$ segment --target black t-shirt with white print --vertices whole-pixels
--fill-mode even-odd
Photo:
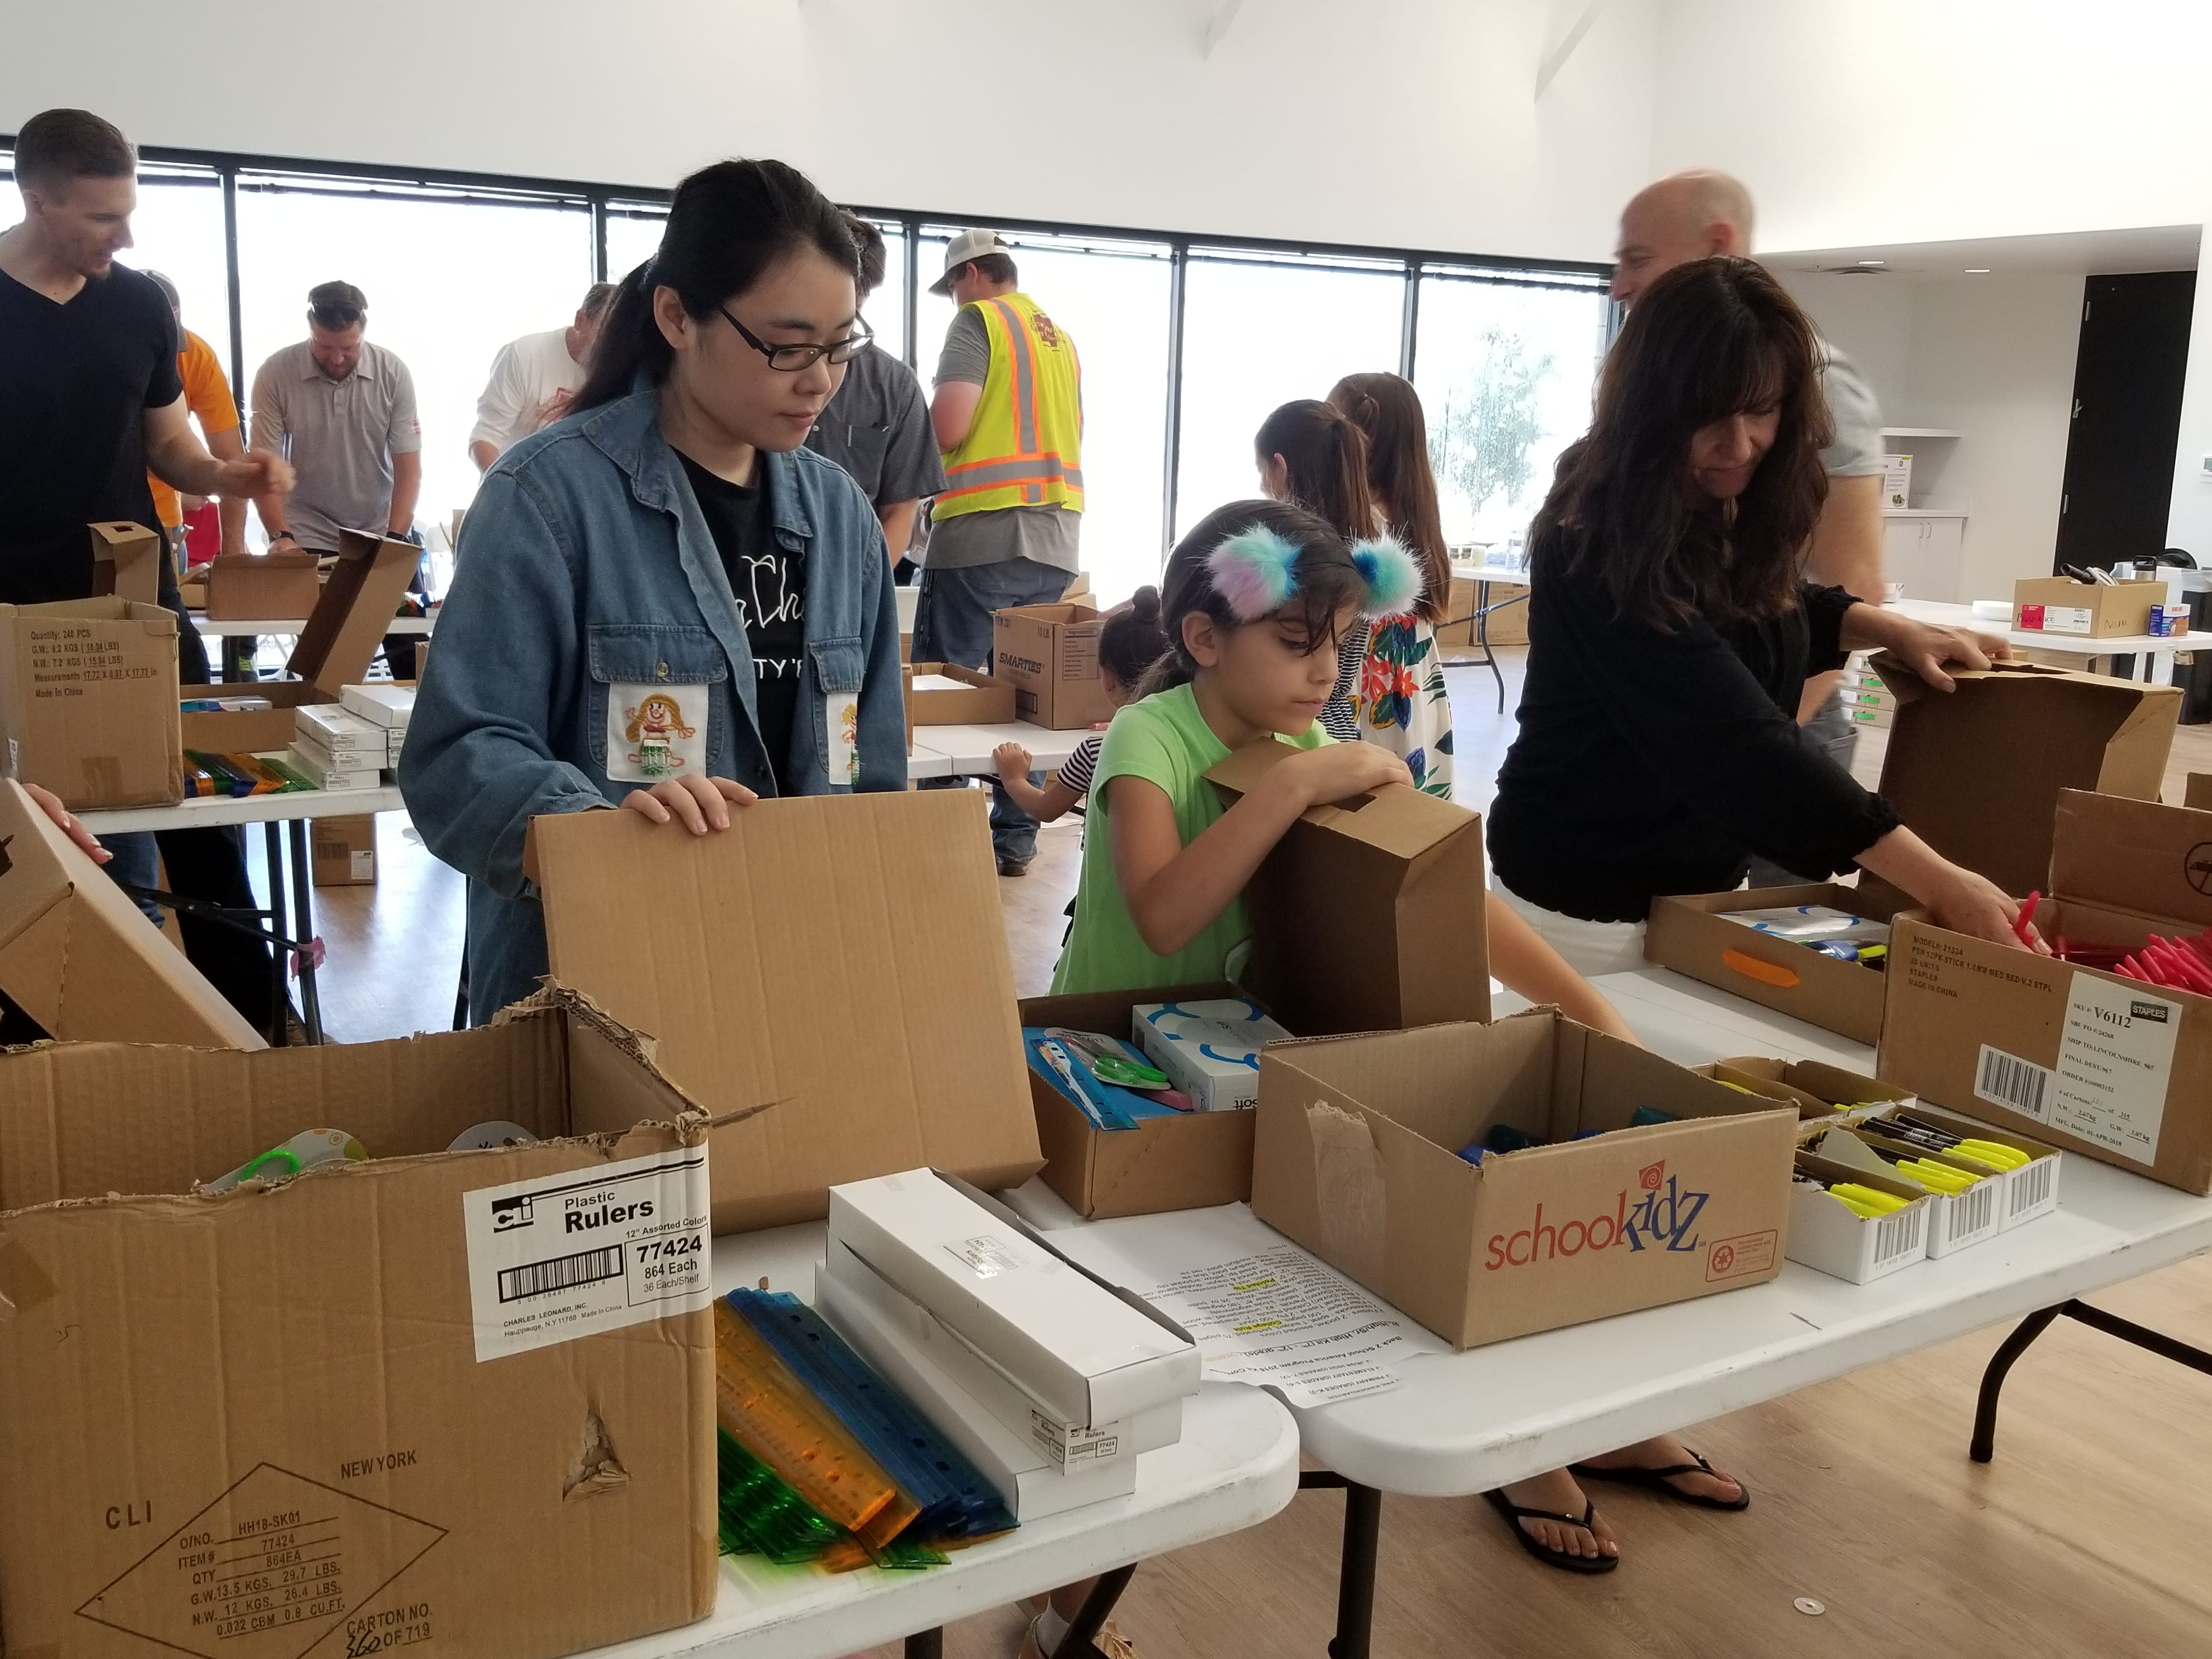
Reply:
[[[787,775],[805,658],[803,611],[805,581],[804,554],[784,547],[775,534],[764,484],[765,463],[757,459],[755,482],[751,486],[736,486],[678,453],[732,588],[754,663],[760,733],[781,794],[791,792]]]

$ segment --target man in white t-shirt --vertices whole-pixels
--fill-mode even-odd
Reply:
[[[559,419],[586,379],[591,349],[616,290],[615,283],[593,283],[569,326],[525,336],[503,346],[495,358],[488,384],[479,400],[477,421],[470,435],[470,453],[480,471],[487,471],[507,447]]]

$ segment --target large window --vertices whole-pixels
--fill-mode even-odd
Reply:
[[[125,263],[142,270],[158,270],[168,277],[179,291],[183,325],[208,342],[228,375],[232,363],[227,245],[220,179],[211,168],[148,165],[141,168],[137,210],[131,221],[135,247],[122,256]],[[245,388],[233,388],[242,404]]]
[[[416,520],[425,527],[442,524],[473,497],[478,475],[466,449],[477,401],[499,347],[520,335],[567,325],[592,278],[591,218],[586,203],[503,198],[498,193],[437,190],[246,173],[239,182],[239,252],[247,392],[260,366],[276,349],[307,337],[307,290],[324,281],[346,280],[362,290],[368,303],[367,337],[397,354],[412,373],[421,422],[423,483]]]
[[[1571,283],[1431,267],[1420,277],[1414,378],[1426,416],[1446,538],[1450,544],[1504,544],[1524,532],[1548,489],[1558,455],[1589,425],[1595,374],[1604,348],[1610,307],[1599,277]]]
[[[1075,342],[1082,369],[1084,510],[1080,556],[1100,599],[1111,605],[1157,578],[1160,568],[1171,274],[1170,249],[1164,244],[1008,233],[1023,289]],[[925,387],[930,386],[955,308],[950,301],[926,291],[942,275],[948,228],[925,227],[920,252],[916,362]]]
[[[608,279],[620,283],[629,272],[656,254],[666,221],[665,208],[623,203],[610,208],[606,218],[606,269]]]

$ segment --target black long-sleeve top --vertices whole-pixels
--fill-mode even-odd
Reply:
[[[1770,619],[1717,626],[1701,617],[1670,632],[1620,613],[1614,599],[1590,576],[1558,574],[1556,565],[1532,585],[1528,666],[1516,738],[1504,763],[1488,824],[1488,845],[1498,878],[1517,896],[1544,908],[1590,921],[1640,921],[1656,895],[1726,890],[1741,880],[1753,853],[1793,869],[1848,872],[1856,855],[1902,822],[1894,811],[1803,738],[1795,716],[1807,678],[1843,665],[1842,621],[1854,599],[1842,588],[1803,586],[1799,606]]]

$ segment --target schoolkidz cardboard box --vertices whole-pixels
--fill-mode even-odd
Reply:
[[[1104,614],[1089,604],[1060,604],[1009,608],[995,613],[994,675],[1014,686],[1017,719],[1053,729],[1079,729],[1107,721],[1113,714],[1099,672],[1098,641]]]
[[[1487,1020],[1490,1010],[1483,842],[1479,814],[1398,784],[1345,802],[1313,807],[1281,838],[1245,890],[1254,943],[1249,968],[1240,975],[1243,988],[1283,1025],[1304,1036],[1401,1029],[1448,1020]],[[1226,757],[1206,775],[1232,800],[1299,751],[1265,738]]]
[[[1540,1007],[1487,1025],[1462,1024],[1275,1045],[1263,1052],[1252,1206],[1261,1218],[1460,1348],[1766,1281],[1781,1269],[1797,1111],[1747,1096]],[[1459,1149],[1483,1144],[1501,1125],[1543,1144],[1467,1161]],[[1669,1120],[1630,1127],[1640,1108]]]
[[[161,532],[126,520],[93,523],[89,527],[94,562],[94,596],[112,596],[152,605],[159,603],[160,581],[166,550]]]
[[[702,837],[669,832],[630,812],[596,811],[539,817],[532,823],[527,866],[540,887],[553,972],[635,1029],[654,1034],[665,1072],[715,1115],[714,1223],[719,1233],[822,1218],[831,1186],[927,1164],[994,1189],[1025,1180],[1041,1164],[981,793],[936,790],[769,799],[732,814],[731,829]],[[758,1105],[767,1109],[744,1123],[721,1124],[724,1115]]]
[[[112,596],[22,606],[0,606],[0,734],[5,734],[7,775],[50,789],[73,810],[166,804],[182,799],[183,780],[177,708],[179,623],[173,613],[156,605]]]
[[[2200,1194],[2212,1193],[2212,998],[1996,945],[1936,927],[1915,911],[1896,921],[1880,1072],[1931,1103]],[[2048,939],[2135,949],[2151,936],[2194,935],[2212,925],[2212,812],[2070,790],[2061,795],[2037,927]]]
[[[310,617],[320,599],[319,562],[315,554],[296,550],[261,553],[220,555],[209,564],[204,578],[206,613],[211,620],[298,620]]]
[[[127,895],[13,781],[0,781],[0,987],[50,1036],[59,1040],[159,1042],[251,1050],[267,1046],[263,1037],[143,915]]]
[[[2111,585],[2082,583],[2063,576],[2019,580],[2015,584],[2013,624],[2015,630],[2098,639],[2147,635],[2151,609],[2166,598],[2164,581],[2130,581]]]
[[[541,1659],[690,1623],[712,1609],[716,1592],[714,1423],[702,1115],[653,1065],[647,1045],[569,994],[550,992],[491,1028],[384,1042],[230,1053],[86,1042],[0,1054],[0,1625],[9,1653],[128,1659],[165,1651],[267,1659],[403,1649],[429,1659]],[[217,1194],[195,1188],[303,1130],[332,1126],[353,1134],[371,1156]],[[538,1139],[492,1151],[447,1152],[462,1131],[496,1118]]]
[[[191,712],[182,717],[183,745],[218,753],[281,751],[289,747],[295,732],[295,709],[340,704],[343,688],[364,678],[420,559],[422,550],[407,542],[341,531],[339,552],[307,617],[288,664],[289,679],[259,682],[252,690],[272,705],[265,710]],[[188,694],[205,696],[204,688],[187,688]]]

